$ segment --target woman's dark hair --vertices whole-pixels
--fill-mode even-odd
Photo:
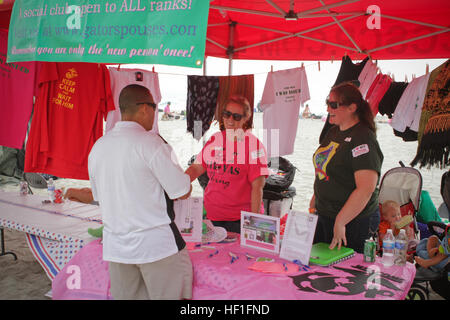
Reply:
[[[367,127],[376,134],[376,126],[374,120],[374,116],[371,110],[369,103],[363,98],[361,93],[357,87],[353,83],[349,82],[344,82],[332,88],[330,92],[334,93],[339,103],[343,105],[349,105],[353,103],[357,106],[355,113],[361,123]]]
[[[227,99],[224,105],[223,111],[229,103],[234,103],[242,107],[244,113],[244,117],[249,117],[248,121],[245,122],[242,129],[245,131],[248,129],[252,128],[252,109],[248,100],[248,99],[243,96],[239,95],[233,95]],[[224,121],[222,115],[219,120],[219,126],[221,131],[225,130]]]

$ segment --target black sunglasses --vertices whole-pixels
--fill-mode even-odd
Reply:
[[[231,116],[233,117],[233,120],[238,121],[239,121],[245,116],[237,113],[231,113],[230,111],[224,110],[222,116],[223,114],[223,117],[227,119]]]
[[[334,110],[338,108],[339,106],[343,106],[345,105],[336,101],[329,101],[327,98],[326,102],[327,106]]]
[[[153,108],[155,111],[156,109],[156,104],[152,102],[139,102],[135,104],[137,105],[146,104]]]

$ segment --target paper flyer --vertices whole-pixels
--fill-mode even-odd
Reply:
[[[202,242],[202,226],[203,204],[203,197],[191,197],[184,200],[180,200],[174,201],[175,222],[183,238],[187,242]]]
[[[285,231],[281,246],[280,257],[289,261],[298,260],[303,264],[308,266],[318,217],[317,215],[291,210],[288,214]]]

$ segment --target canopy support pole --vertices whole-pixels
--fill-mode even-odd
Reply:
[[[275,17],[285,19],[286,13],[282,14],[281,11],[276,8],[279,13],[270,12],[254,10],[250,9],[238,8],[224,6],[216,5],[210,5],[210,8],[213,9],[238,12],[243,13],[259,15],[264,16]],[[360,1],[361,0],[347,0],[311,9],[296,13],[297,18],[302,18],[309,15],[309,14],[324,10],[325,9],[333,8]],[[269,2],[268,0],[265,1]]]
[[[229,45],[226,52],[228,56],[229,60],[229,62],[228,75],[232,75],[233,53],[234,55],[235,50],[234,49],[234,36],[236,24],[236,22],[232,21],[229,25]]]
[[[207,57],[205,54],[204,58],[203,69],[203,76],[206,76],[207,72]]]
[[[307,39],[328,44],[331,44],[335,46],[343,48],[347,50],[357,51],[353,48],[329,42],[324,42],[324,40],[315,39],[310,37],[302,36],[303,34],[318,30],[336,24],[335,21],[329,23],[312,28],[298,32],[293,34],[288,32],[256,26],[244,24],[240,24],[241,26],[250,27],[263,30],[280,33],[281,34],[287,34],[284,36],[270,40],[249,45],[234,49],[238,51],[257,46],[266,44],[291,38],[296,37],[303,37]],[[342,19],[337,21],[343,22],[363,15],[366,13],[360,13],[357,15],[353,16]]]
[[[429,34],[416,37],[402,41],[387,45],[376,48],[371,49],[366,52],[369,52],[370,53],[384,49],[399,45],[404,44],[418,40],[420,40],[425,38],[430,37],[450,31],[450,29],[445,29],[447,30],[442,30]]]

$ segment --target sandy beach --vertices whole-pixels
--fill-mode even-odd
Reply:
[[[50,299],[44,295],[51,289],[51,282],[33,256],[27,245],[24,233],[5,229],[5,238],[6,250],[15,252],[19,260],[14,261],[12,255],[0,256],[0,299],[4,300],[15,299],[23,300],[34,299]],[[314,180],[314,171],[312,163],[312,156],[318,145],[318,139],[324,123],[320,120],[300,119],[296,138],[295,153],[285,157],[298,168],[293,185],[296,189],[297,194],[294,199],[293,209],[301,211],[307,211],[312,192],[312,187]],[[391,168],[399,166],[398,161],[403,161],[407,167],[416,154],[417,142],[404,142],[401,138],[394,136],[392,129],[388,123],[378,123],[378,139],[384,155],[382,174]],[[182,120],[174,120],[172,121],[159,121],[159,127],[160,133],[173,147],[181,167],[185,169],[190,158],[201,150],[202,142],[194,140],[191,135],[186,133],[186,122]],[[440,193],[440,186],[441,176],[446,170],[434,169],[420,169],[423,179],[423,190],[428,190],[436,208],[443,202]],[[82,187],[89,186],[89,181],[85,181],[66,179],[57,179],[56,188],[67,187]],[[7,191],[18,191],[18,182],[14,179],[1,176],[2,182],[0,189]],[[262,133],[262,114],[258,112],[255,116],[255,134]],[[193,196],[202,196],[202,189],[199,184],[194,182]],[[207,133],[207,137],[219,129],[216,125]],[[38,194],[45,194],[47,190],[36,189],[32,190]],[[438,295],[432,294],[432,299],[442,299]]]

